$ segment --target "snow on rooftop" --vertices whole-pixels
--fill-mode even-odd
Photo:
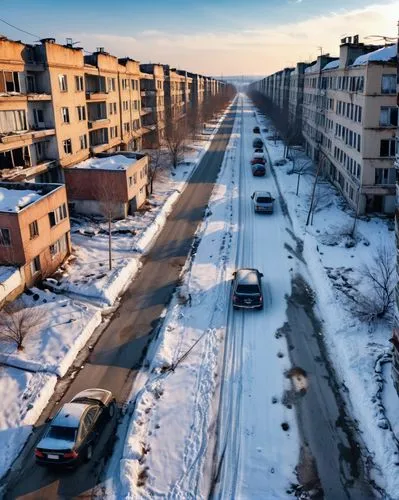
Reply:
[[[37,191],[29,190],[11,189],[13,188],[0,187],[0,212],[18,212],[25,207],[30,204],[41,198],[41,193]]]
[[[311,73],[316,70],[317,63],[314,64],[305,69],[305,73]]]
[[[392,59],[396,58],[397,53],[397,49],[396,44],[390,46],[384,47],[372,52],[363,55],[356,58],[352,66],[365,65],[372,62],[378,62],[389,61]]]
[[[135,158],[127,158],[122,155],[116,155],[112,156],[103,158],[91,158],[75,166],[74,168],[83,169],[113,170],[126,170],[130,166],[137,161]]]
[[[326,70],[334,69],[339,67],[339,59],[337,59],[335,60],[330,62],[323,67],[323,71]]]

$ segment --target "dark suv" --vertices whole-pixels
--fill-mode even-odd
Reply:
[[[62,407],[51,421],[38,444],[35,450],[36,463],[43,465],[52,465],[73,466],[79,464],[82,460],[86,461],[91,460],[95,443],[99,435],[104,429],[107,422],[114,417],[116,410],[115,401],[110,391],[96,388],[86,390],[79,393],[69,402]]]
[[[263,296],[262,292],[261,279],[264,276],[257,269],[249,268],[238,269],[234,274],[233,287],[233,293],[232,300],[234,309],[242,308],[249,309],[263,309]]]
[[[253,148],[263,148],[263,143],[262,139],[259,138],[255,138],[253,141],[252,146],[253,144]]]

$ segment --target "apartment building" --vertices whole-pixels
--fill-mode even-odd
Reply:
[[[104,153],[89,159],[65,171],[65,178],[69,204],[71,211],[86,214],[96,214],[105,216],[109,215],[113,218],[124,218],[138,209],[146,201],[148,180],[148,155],[130,152],[120,152],[118,153]]]
[[[70,227],[65,186],[54,184],[0,182],[0,263],[6,265],[20,266],[26,286],[31,286],[37,281],[53,273],[70,253]]]
[[[164,65],[164,92],[165,112],[166,126],[167,126],[181,119],[185,114],[185,76],[178,73],[167,65]]]
[[[392,378],[396,389],[399,395],[399,281],[397,281],[395,291],[394,325],[393,329],[393,333],[391,341],[393,345],[392,372]],[[396,171],[396,201],[395,224],[396,246],[396,264],[397,276],[399,276],[399,122],[396,131],[396,155],[394,164]],[[398,25],[397,55],[396,59],[397,79],[396,91],[397,101],[397,106],[399,106],[399,22]]]
[[[165,108],[165,82],[164,67],[159,64],[140,64],[140,81],[142,108],[151,110],[142,117],[143,127],[146,133],[143,137],[143,146],[148,148],[155,147],[164,137],[164,131],[166,123]]]
[[[46,173],[49,167],[56,165],[55,161],[58,156],[54,115],[52,105],[51,86],[48,73],[45,68],[44,62],[34,48],[21,43],[9,40],[3,37],[0,41],[0,178],[14,180],[34,179],[41,180],[41,176]]]
[[[323,172],[340,189],[350,205],[360,213],[380,212],[390,214],[395,211],[395,175],[393,163],[395,152],[395,132],[397,125],[396,90],[396,46],[383,47],[361,44],[356,36],[346,38],[341,41],[339,57],[333,58],[327,54],[319,56],[316,61],[303,69],[302,133],[307,154],[321,167]],[[294,109],[298,110],[298,98],[301,92],[294,82],[297,77],[295,71],[300,71],[298,67],[288,76],[287,69],[269,76],[261,82],[257,82],[251,87],[264,95],[275,107],[285,112],[287,79],[289,90],[288,116],[294,117]]]

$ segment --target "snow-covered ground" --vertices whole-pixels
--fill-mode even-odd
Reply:
[[[358,219],[354,240],[347,235],[354,223],[353,212],[346,207],[341,195],[328,183],[321,182],[316,194],[318,201],[312,225],[306,226],[306,221],[314,175],[301,175],[299,193],[296,197],[297,174],[290,174],[293,165],[289,163],[284,166],[276,166],[274,170],[291,217],[296,235],[304,239],[304,254],[316,293],[319,308],[322,312],[324,321],[323,328],[329,354],[343,388],[347,388],[354,417],[358,420],[362,437],[375,466],[371,471],[372,476],[391,498],[396,498],[399,486],[399,477],[397,473],[399,448],[389,429],[385,429],[384,414],[378,395],[379,379],[375,372],[375,365],[378,358],[392,349],[389,340],[392,335],[392,326],[389,321],[366,323],[360,321],[353,313],[354,303],[348,298],[348,294],[368,293],[370,285],[364,278],[362,270],[365,266],[374,267],[378,250],[384,246],[395,261],[395,243],[392,221],[376,217]],[[267,140],[271,130],[263,134],[271,159],[275,162],[283,157],[283,143]],[[389,402],[391,414],[399,414],[399,399],[391,389]],[[268,121],[258,115],[259,124],[271,127]],[[387,383],[392,390],[391,378],[387,377]]]
[[[23,349],[19,350],[10,342],[0,342],[0,399],[3,403],[0,408],[0,447],[2,451],[0,461],[0,478],[5,474],[31,433],[32,426],[40,415],[53,393],[57,378],[64,375],[101,321],[101,307],[112,304],[123,291],[139,268],[141,255],[149,248],[164,224],[167,216],[184,188],[188,178],[208,148],[215,132],[222,120],[223,116],[207,125],[201,140],[188,145],[183,163],[174,171],[167,167],[160,171],[154,184],[154,192],[149,199],[150,209],[113,224],[113,270],[108,272],[108,238],[101,223],[82,218],[72,226],[72,241],[75,255],[65,267],[60,281],[48,280],[57,293],[35,289],[23,294],[20,299],[29,313],[32,325],[23,343]],[[13,269],[1,267],[1,274],[4,281],[17,272]],[[0,201],[7,198],[0,192]]]

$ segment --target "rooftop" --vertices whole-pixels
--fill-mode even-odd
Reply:
[[[121,170],[126,171],[131,165],[137,161],[137,157],[127,157],[123,155],[119,154],[111,156],[103,157],[97,157],[91,158],[85,161],[80,163],[73,167],[75,169],[84,169],[103,170],[114,171]]]
[[[357,57],[351,66],[366,65],[373,62],[386,62],[390,61],[394,62],[397,56],[397,48],[396,44],[381,48],[375,51],[367,53],[367,54]]]
[[[335,60],[330,62],[323,67],[323,71],[326,70],[335,69],[339,67],[339,63],[340,63],[339,59],[337,59]]]
[[[0,212],[17,213],[29,205],[32,204],[52,191],[60,187],[60,185],[56,184],[20,183],[12,182],[8,183],[4,182],[0,182]]]

